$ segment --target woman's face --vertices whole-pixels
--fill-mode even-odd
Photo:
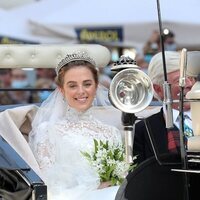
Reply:
[[[67,101],[70,107],[74,108],[78,111],[84,111],[91,107],[93,101],[96,94],[97,85],[95,82],[94,77],[91,71],[87,67],[83,66],[76,66],[72,68],[71,68],[65,72],[64,77],[64,83],[62,89],[61,87],[61,91],[64,97]]]

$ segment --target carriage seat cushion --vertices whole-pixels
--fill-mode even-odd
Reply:
[[[191,137],[187,139],[187,143],[188,151],[193,152],[200,152],[200,136],[195,136]]]
[[[6,110],[2,112],[0,112],[0,134],[16,152],[24,159],[27,163],[39,176],[41,175],[39,167],[37,162],[27,142],[26,137],[24,137],[22,133],[24,133],[27,137],[27,133],[30,131],[31,127],[31,122],[37,110],[37,106],[33,105],[29,105],[27,106],[22,106],[9,109]]]
[[[0,122],[1,126],[0,127],[0,131],[4,134],[3,132],[7,132],[7,128],[10,131],[13,127],[13,131],[15,131],[15,128],[19,129],[19,130],[25,137],[26,138],[31,129],[31,123],[35,115],[38,108],[36,105],[28,105],[26,106],[22,106],[9,109],[6,110],[0,113]]]

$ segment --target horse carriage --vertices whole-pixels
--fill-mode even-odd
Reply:
[[[26,200],[47,199],[47,187],[44,182],[37,162],[28,144],[28,134],[31,129],[31,122],[37,111],[39,105],[31,104],[22,106],[4,107],[0,114],[0,199],[12,200],[15,199]],[[160,155],[159,152],[155,152],[155,156],[140,164],[133,172],[128,175],[120,187],[116,196],[116,200],[145,200],[149,199],[176,200],[189,200],[197,199],[198,186],[200,182],[199,150],[194,151],[187,151],[187,160],[188,168],[183,170],[181,155]],[[64,57],[70,47],[63,45],[0,45],[0,68],[20,68],[24,67],[39,68],[55,68],[62,57]],[[100,106],[96,108],[96,114],[98,118],[115,126],[124,131],[121,121],[121,110],[111,106],[109,112]],[[138,114],[138,118],[143,119],[154,112],[157,108],[153,109],[148,109]],[[195,146],[198,141],[198,136],[195,140]],[[152,133],[150,137],[154,138]]]

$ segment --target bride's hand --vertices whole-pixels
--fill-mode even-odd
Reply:
[[[98,188],[98,189],[102,189],[108,187],[112,186],[111,185],[111,182],[109,181],[105,182],[101,182]]]

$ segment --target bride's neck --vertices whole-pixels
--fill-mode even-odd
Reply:
[[[92,114],[92,107],[91,107],[88,109],[84,111],[79,111],[72,107],[68,106],[67,109],[67,114],[66,112],[67,119],[74,120],[79,120],[89,118],[91,118]]]

